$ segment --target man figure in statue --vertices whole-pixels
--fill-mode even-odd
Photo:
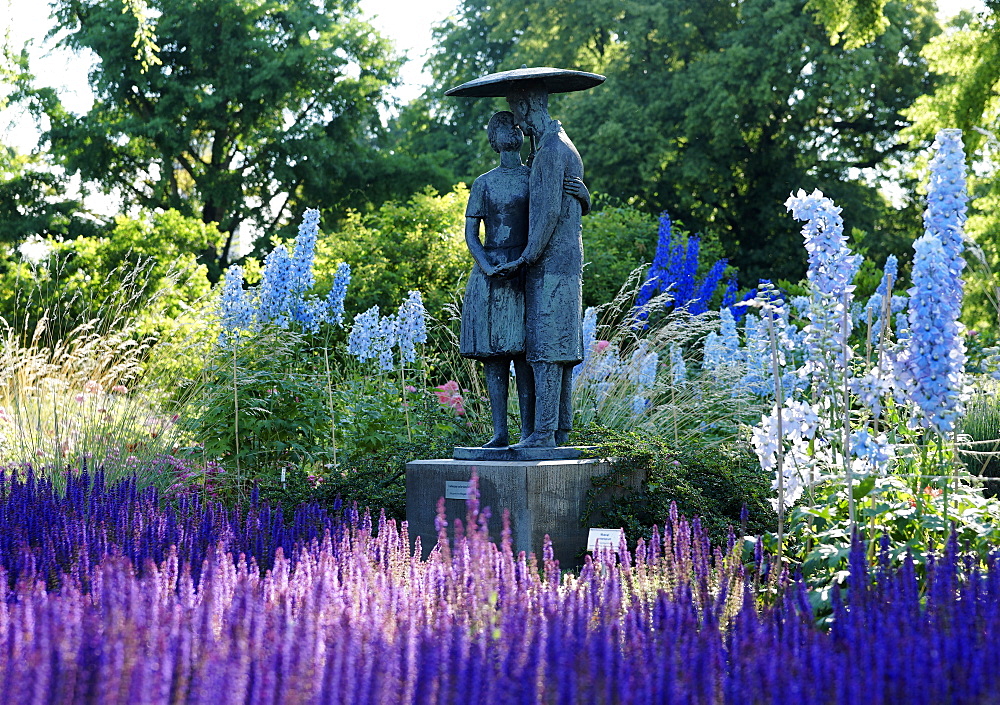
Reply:
[[[527,245],[519,258],[497,268],[496,276],[509,276],[524,268],[526,317],[525,332],[526,357],[534,373],[535,397],[535,421],[533,433],[512,448],[546,448],[566,444],[572,424],[572,370],[583,358],[582,315],[582,276],[583,258],[581,216],[589,211],[589,196],[583,186],[583,164],[578,152],[558,121],[550,117],[548,111],[548,91],[541,83],[519,82],[507,94],[507,101],[522,130],[534,138],[536,148],[529,179],[529,209]]]

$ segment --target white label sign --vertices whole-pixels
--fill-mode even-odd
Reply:
[[[467,500],[469,491],[470,481],[446,481],[445,494],[445,499]]]
[[[588,538],[587,550],[591,552],[601,549],[609,549],[617,551],[623,536],[623,529],[590,528]]]

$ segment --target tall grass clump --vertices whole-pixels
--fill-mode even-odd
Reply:
[[[988,496],[996,496],[1000,487],[1000,396],[1000,383],[994,380],[981,380],[980,385],[966,403],[965,412],[959,426],[960,457],[968,470],[975,476],[982,478]]]
[[[652,296],[641,306],[635,305],[646,285],[644,269],[636,269],[614,300],[600,307],[588,308],[584,317],[584,361],[575,369],[574,408],[579,426],[594,424],[613,429],[655,434],[672,442],[677,447],[693,443],[702,446],[738,439],[740,424],[750,422],[760,413],[761,403],[737,384],[743,372],[735,366],[707,367],[698,353],[706,338],[718,330],[721,313],[704,310],[695,314],[685,306],[663,308],[671,299],[670,291]]]
[[[52,473],[57,477],[86,461],[101,465],[109,475],[128,474],[150,466],[150,459],[170,454],[182,441],[177,424],[181,401],[176,394],[180,378],[190,373],[200,355],[205,327],[198,324],[197,301],[183,305],[190,312],[151,328],[149,322],[133,307],[140,298],[155,308],[157,296],[138,283],[151,266],[144,259],[108,275],[119,278],[123,285],[103,305],[92,302],[85,309],[100,311],[98,316],[74,323],[75,302],[26,291],[22,300],[25,306],[44,301],[52,306],[41,311],[15,309],[12,322],[0,318],[0,461],[10,468],[31,465],[37,473]],[[156,472],[143,477],[143,482],[162,482]]]

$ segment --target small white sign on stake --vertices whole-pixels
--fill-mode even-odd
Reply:
[[[614,551],[618,551],[623,535],[623,529],[590,528],[588,538],[587,550],[591,552],[604,548],[608,548]]]
[[[467,500],[468,498],[470,482],[468,481],[445,481],[445,499]]]

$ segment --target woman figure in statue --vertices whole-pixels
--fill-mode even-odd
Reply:
[[[488,142],[500,156],[500,165],[477,178],[472,186],[466,212],[466,242],[475,264],[469,277],[463,302],[460,341],[460,355],[483,362],[492,415],[493,437],[482,447],[501,448],[510,445],[507,411],[511,362],[515,370],[521,425],[521,439],[527,438],[534,430],[534,387],[532,370],[525,357],[525,309],[523,269],[511,275],[499,274],[501,267],[518,259],[527,245],[529,202],[529,167],[522,164],[520,156],[523,136],[512,112],[502,111],[493,115],[487,127]],[[580,199],[589,210],[590,196],[581,179],[572,179],[564,185],[566,192]],[[482,241],[479,234],[481,222],[485,232]]]

